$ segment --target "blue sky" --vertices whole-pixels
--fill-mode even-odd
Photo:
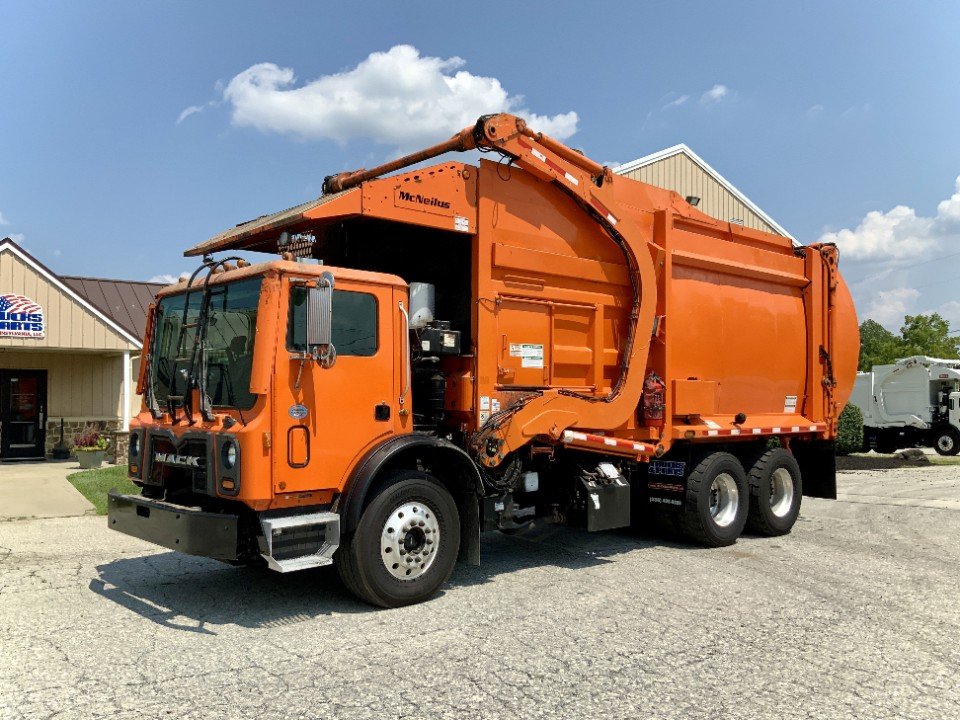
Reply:
[[[603,162],[624,161],[684,141],[804,243],[835,238],[861,314],[896,328],[905,314],[939,309],[960,330],[960,303],[954,279],[960,269],[960,3],[565,2],[460,4],[433,2],[12,2],[0,0],[0,236],[12,235],[57,272],[141,279],[191,268],[182,250],[237,222],[317,196],[324,175],[381,161],[398,151],[441,140],[460,127],[466,114],[508,109],[536,116],[541,125]]]

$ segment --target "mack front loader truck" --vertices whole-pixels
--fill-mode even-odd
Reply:
[[[862,411],[864,423],[864,451],[872,448],[882,453],[893,453],[897,448],[918,447],[933,447],[940,455],[956,455],[960,449],[960,359],[940,359],[923,356],[911,356],[887,365],[874,365],[871,371],[858,373],[850,400]]]
[[[744,530],[771,536],[790,532],[804,496],[836,497],[834,446],[838,416],[853,387],[859,344],[856,315],[832,244],[797,247],[790,239],[711,219],[671,192],[620,176],[508,114],[485,116],[449,140],[382,166],[326,177],[321,198],[238,225],[185,252],[204,259],[194,274],[161,291],[150,313],[138,388],[145,401],[129,435],[129,476],[141,489],[137,495],[110,494],[108,526],[168,548],[237,564],[262,563],[282,573],[335,563],[348,589],[370,604],[391,607],[427,600],[445,584],[458,560],[478,564],[482,530],[518,531],[537,523],[566,523],[592,531],[665,522],[701,546],[732,545]],[[444,160],[427,168],[418,164],[452,151],[487,152],[477,165]],[[255,264],[223,252],[274,254]]]

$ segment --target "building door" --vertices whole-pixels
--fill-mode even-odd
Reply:
[[[45,454],[45,427],[47,396],[47,370],[0,370],[0,455],[3,459],[24,458],[42,458]]]

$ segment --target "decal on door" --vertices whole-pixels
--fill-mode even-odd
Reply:
[[[511,357],[517,357],[521,358],[521,367],[526,368],[544,368],[544,344],[522,343],[511,343],[509,353]]]

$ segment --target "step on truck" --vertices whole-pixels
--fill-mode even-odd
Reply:
[[[881,453],[891,453],[899,448],[918,447],[933,447],[940,455],[956,455],[960,449],[960,359],[941,359],[922,356],[911,356],[886,365],[875,365],[869,372],[858,372],[850,399],[862,412],[864,424],[863,451],[873,449]]]
[[[620,176],[510,115],[487,115],[445,142],[376,168],[329,176],[319,199],[241,224],[185,252],[204,259],[196,272],[160,292],[149,317],[138,388],[145,401],[129,437],[129,477],[142,489],[138,495],[109,495],[109,527],[174,550],[235,563],[263,563],[282,573],[335,563],[346,586],[364,601],[386,607],[424,601],[443,587],[458,560],[478,564],[482,530],[519,531],[536,523],[566,523],[594,531],[664,522],[706,547],[733,544],[745,529],[764,535],[787,534],[797,518],[802,494],[835,498],[834,442],[838,415],[853,387],[859,344],[855,311],[832,244],[797,246],[789,239],[710,218],[671,192]],[[410,167],[449,152],[472,149],[498,160]],[[217,254],[231,251],[274,253],[262,264]]]

